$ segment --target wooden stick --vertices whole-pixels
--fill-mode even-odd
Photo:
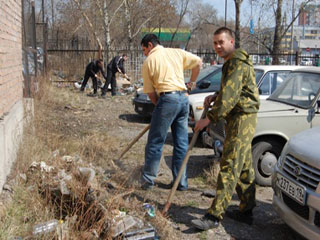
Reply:
[[[177,188],[179,182],[187,164],[191,153],[191,151],[194,145],[195,144],[199,134],[199,131],[198,131],[194,133],[191,141],[188,147],[188,149],[186,155],[178,173],[178,176],[177,176],[173,185],[170,193],[162,213],[163,216],[167,216],[166,215],[170,207],[172,200]],[[202,114],[201,119],[205,118],[208,109],[206,106]]]
[[[121,154],[119,158],[117,159],[119,160],[123,157],[128,150],[141,138],[150,128],[150,124],[148,124],[139,134],[139,135],[132,140],[126,148]]]

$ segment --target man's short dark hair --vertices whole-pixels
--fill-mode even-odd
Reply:
[[[226,27],[221,27],[217,29],[214,33],[214,35],[216,35],[224,33],[228,34],[231,38],[234,38],[232,30]]]
[[[148,43],[150,42],[154,45],[152,46],[158,46],[156,45],[160,44],[160,42],[158,38],[155,34],[147,34],[142,38],[141,43],[141,45],[145,46],[143,47],[148,47]]]
[[[103,59],[97,59],[98,64],[99,63],[103,63]]]
[[[123,56],[121,57],[125,57],[129,56],[125,53],[121,55]]]

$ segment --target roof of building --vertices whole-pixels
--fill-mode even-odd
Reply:
[[[175,33],[173,40],[174,41],[180,41],[185,42],[190,38],[191,34],[189,29],[185,28],[181,28],[177,30],[176,28],[143,28],[142,31],[143,36],[149,33],[151,33],[156,34],[159,38],[160,42],[171,41],[173,34]]]

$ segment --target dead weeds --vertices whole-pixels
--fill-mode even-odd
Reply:
[[[111,109],[105,109],[105,100],[91,98],[67,88],[58,88],[50,85],[48,79],[42,79],[39,92],[34,101],[34,117],[25,127],[23,140],[14,166],[8,179],[12,180],[12,192],[7,199],[2,199],[3,206],[0,212],[0,239],[10,239],[18,236],[26,239],[32,237],[32,227],[37,223],[45,222],[51,219],[60,219],[67,223],[67,229],[69,239],[81,239],[92,238],[111,239],[110,227],[112,223],[114,210],[120,210],[149,222],[154,225],[162,239],[175,238],[167,219],[162,217],[160,213],[156,211],[156,217],[150,219],[143,208],[141,200],[137,199],[134,193],[134,183],[139,177],[141,170],[141,162],[128,164],[128,159],[114,163],[123,148],[127,143],[127,139],[131,139],[139,129],[135,124],[130,125],[126,116],[118,121],[110,121],[110,114],[118,114],[120,110],[112,102],[107,106]],[[94,169],[96,173],[94,184],[84,185],[79,176],[79,167]],[[60,182],[57,178],[62,171],[73,179],[65,182],[71,194],[65,195],[58,191]],[[132,158],[142,158],[141,146],[133,146],[133,153],[127,154]],[[123,128],[129,126],[134,130],[129,133],[118,134],[108,129],[116,129],[124,133]],[[93,114],[94,111],[105,111],[105,117],[102,113],[96,119]],[[49,172],[43,171],[43,164],[53,168]],[[67,163],[68,156],[74,159],[72,163]],[[120,106],[122,99],[114,99]],[[129,134],[129,138],[123,135]],[[123,171],[127,167],[129,171]]]

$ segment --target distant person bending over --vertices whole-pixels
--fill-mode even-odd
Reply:
[[[86,66],[85,72],[84,79],[81,86],[80,91],[82,91],[83,92],[88,81],[89,77],[91,77],[93,84],[93,90],[94,88],[93,94],[88,95],[91,96],[97,96],[97,73],[100,72],[101,72],[104,78],[106,79],[106,76],[104,71],[103,70],[103,61],[102,59],[98,59],[91,62]]]
[[[206,127],[210,121],[216,123],[220,120],[225,119],[227,123],[226,126],[226,135],[223,152],[220,163],[220,170],[218,177],[216,196],[211,205],[207,213],[203,218],[192,220],[192,224],[198,229],[205,230],[218,227],[232,198],[235,189],[240,199],[240,210],[231,212],[229,216],[237,220],[250,224],[252,223],[252,211],[256,204],[255,199],[255,176],[252,162],[251,143],[254,135],[257,122],[257,114],[259,107],[259,95],[255,79],[255,74],[252,63],[247,53],[243,49],[234,49],[234,38],[231,30],[223,26],[214,32],[213,43],[214,49],[220,57],[224,58],[225,62],[222,69],[222,74],[220,92],[216,95],[211,95],[206,98],[204,104],[208,106],[214,101],[212,109],[207,113],[207,117],[198,121],[195,127],[195,131],[199,131]]]
[[[122,74],[123,74],[124,77],[129,80],[129,77],[126,75],[124,67],[124,63],[127,59],[128,58],[126,54],[121,55],[123,56],[117,56],[112,59],[107,66],[107,78],[105,83],[102,89],[102,93],[101,96],[104,97],[105,97],[107,91],[110,83],[111,83],[111,88],[112,96],[115,96],[116,94],[116,90],[117,86],[116,81],[116,73],[118,72]]]
[[[141,42],[142,50],[147,57],[142,66],[142,74],[144,82],[143,89],[148,95],[155,106],[152,116],[150,128],[147,143],[145,149],[145,162],[141,179],[141,187],[146,190],[152,188],[157,174],[160,162],[162,151],[170,126],[173,140],[173,146],[172,166],[173,182],[176,178],[188,148],[188,116],[189,108],[188,97],[184,80],[184,70],[188,69],[192,69],[190,81],[195,83],[202,64],[201,59],[195,55],[181,49],[165,48],[161,46],[156,35],[152,34],[146,34]],[[178,190],[187,190],[188,186],[186,168],[178,185]]]

